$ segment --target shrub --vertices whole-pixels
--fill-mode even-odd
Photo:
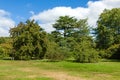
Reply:
[[[45,54],[45,58],[50,60],[51,61],[57,61],[64,60],[67,56],[68,58],[68,50],[65,48],[61,48],[54,42],[49,42],[48,45],[47,53]]]
[[[91,45],[93,45],[89,42],[91,41],[85,40],[81,41],[78,45],[77,43],[75,47],[74,48],[74,52],[73,50],[75,60],[78,62],[86,63],[97,62],[98,62],[98,57],[99,59],[98,53],[94,48],[93,49]]]
[[[91,63],[98,62],[99,56],[98,58],[98,53],[95,49],[91,48],[92,49],[86,49],[78,51],[80,52],[75,52],[74,55],[75,59],[77,62],[86,63]]]

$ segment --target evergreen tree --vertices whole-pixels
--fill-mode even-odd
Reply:
[[[30,21],[31,20],[27,20],[26,23],[22,23],[22,22],[16,26],[17,27],[11,29],[10,32],[11,36],[13,39],[13,53],[12,53],[15,59],[30,59],[34,58],[41,59],[43,58],[46,52],[47,47],[46,40],[46,32],[44,32],[42,28],[36,23],[35,24],[34,20]]]
[[[92,37],[89,36],[90,31],[89,28],[87,21],[87,19],[84,19],[78,20],[75,18],[67,16],[61,16],[56,22],[53,26],[53,27],[57,30],[53,32],[53,35],[55,38],[56,43],[59,43],[59,47],[61,47],[61,50],[65,50],[67,54],[68,52],[69,54],[73,53],[73,57],[74,57],[76,61],[81,62],[97,62],[98,60],[98,55],[97,51],[93,48],[93,42]],[[92,52],[89,52],[90,51]]]

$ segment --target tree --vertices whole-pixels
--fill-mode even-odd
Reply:
[[[1,37],[1,41],[0,46],[1,49],[0,50],[1,59],[10,59],[10,56],[9,58],[12,48],[12,39],[9,37]]]
[[[111,10],[106,10],[106,8],[100,16],[97,22],[98,23],[98,27],[96,29],[97,38],[96,36],[97,47],[100,49],[106,49],[110,47],[111,45],[115,44],[119,44],[120,42],[120,8],[115,8]]]
[[[71,35],[73,32],[76,26],[77,19],[73,17],[67,16],[61,16],[57,19],[59,20],[56,20],[55,24],[53,24],[53,26],[56,30],[52,32],[52,34],[54,38],[56,43],[58,44],[61,49],[61,51],[66,52],[68,52],[69,54],[70,50],[68,46],[69,44],[67,41],[67,39],[71,37],[73,35]]]
[[[64,37],[68,37],[68,36],[72,31],[74,27],[75,29],[75,26],[77,19],[73,18],[75,17],[64,16],[60,16],[58,20],[57,20],[55,24],[53,24],[53,26],[56,30],[58,32]]]
[[[76,38],[79,38],[83,36],[89,36],[90,32],[89,25],[88,27],[87,19],[81,19],[77,21],[76,24],[76,28],[75,26],[74,31],[72,35],[72,36]]]
[[[46,42],[46,32],[44,32],[42,28],[36,23],[35,24],[34,20],[30,21],[31,20],[27,20],[26,23],[19,22],[21,23],[17,25],[17,27],[10,29],[10,33],[12,38],[13,38],[13,51],[12,56],[16,59],[33,59],[31,58],[41,59],[43,58],[46,52],[47,47]]]
[[[77,20],[76,18],[67,16],[63,16],[59,17],[59,18],[53,26],[53,27],[57,30],[53,32],[54,38],[55,36],[55,40],[58,44],[59,42],[59,48],[60,46],[61,50],[64,50],[69,53],[69,56],[72,52],[73,54],[73,56],[77,62],[97,62],[98,60],[98,55],[96,50],[94,49],[93,48],[93,41],[91,37],[89,35],[90,31],[87,21],[87,19],[85,19]],[[90,51],[92,52],[89,52]]]
[[[72,49],[73,49],[73,51],[74,57],[77,62],[88,63],[94,62],[98,62],[99,56],[98,57],[98,53],[94,48],[94,43],[92,37],[90,35],[90,31],[87,21],[87,19],[82,19],[78,21],[77,24],[76,28],[73,34],[73,36],[76,41],[77,42],[73,44],[75,44]]]

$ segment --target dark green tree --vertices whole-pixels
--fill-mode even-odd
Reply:
[[[56,30],[56,32],[58,32],[64,37],[68,37],[68,34],[69,36],[71,32],[72,34],[72,31],[75,27],[77,19],[73,17],[65,16],[60,16],[58,20],[57,20],[55,24],[53,24],[53,26]]]
[[[57,19],[59,20],[56,20],[55,24],[53,24],[53,26],[56,30],[52,32],[52,34],[54,37],[55,41],[59,46],[63,52],[68,52],[69,53],[70,52],[70,48],[68,47],[69,43],[68,44],[67,39],[71,37],[73,32],[76,27],[76,25],[77,19],[73,17],[67,16],[61,16]]]

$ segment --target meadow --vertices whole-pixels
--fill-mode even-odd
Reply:
[[[116,62],[112,61],[95,63],[78,63],[69,61],[53,62],[49,62],[42,60],[37,60],[23,61],[5,60],[0,60],[0,80],[120,80],[120,62]]]

